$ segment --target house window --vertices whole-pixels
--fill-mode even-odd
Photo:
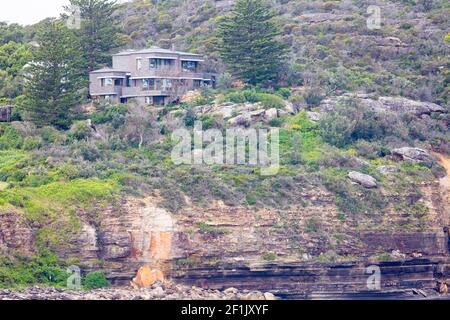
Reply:
[[[149,61],[149,65],[150,69],[155,69],[163,67],[165,67],[173,65],[173,60],[169,59],[164,59],[150,58]]]
[[[136,61],[136,68],[138,71],[142,69],[142,60],[141,58],[137,58]]]
[[[143,79],[143,89],[146,90],[153,90],[155,81],[153,80],[155,79]]]
[[[182,66],[183,72],[196,72],[198,63],[194,61],[182,61]]]
[[[194,80],[194,87],[201,87],[202,80],[201,82],[201,80]]]
[[[146,98],[145,96],[145,102],[148,106],[149,105],[152,103],[152,97],[147,96]]]
[[[156,105],[164,105],[165,103],[165,97],[163,96],[154,96],[153,99],[153,103]]]
[[[113,79],[111,78],[108,78],[104,79],[105,86],[113,86]]]
[[[156,79],[156,90],[161,90],[162,88],[162,79]]]
[[[156,79],[156,90],[160,90],[165,91],[171,90],[173,87],[173,83],[171,79]]]
[[[168,79],[164,79],[163,82],[163,90],[167,90],[167,91],[171,89],[172,89],[172,80]]]
[[[114,85],[117,86],[122,86],[122,79],[115,79],[114,81]]]

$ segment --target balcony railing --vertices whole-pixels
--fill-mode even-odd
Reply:
[[[173,88],[174,89],[167,89],[169,88],[157,90],[151,89],[144,89],[141,87],[123,87],[122,90],[122,96],[126,97],[139,96],[169,96],[173,95],[177,93],[177,90]]]
[[[91,87],[90,92],[90,94],[94,96],[97,95],[109,95],[114,94],[121,95],[123,87],[121,86],[106,86],[104,87]]]
[[[137,76],[135,77],[140,78],[146,78],[144,77],[153,78],[182,78],[205,79],[210,79],[211,75],[207,73],[178,70],[174,68],[167,68],[165,69],[160,69],[140,70]]]

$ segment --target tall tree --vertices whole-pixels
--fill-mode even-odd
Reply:
[[[114,13],[115,9],[116,1],[104,0],[70,0],[70,6],[65,8],[68,14],[79,13],[81,19],[79,29],[74,30],[81,44],[84,61],[84,65],[86,73],[97,69],[101,66],[110,62],[111,57],[110,50],[119,47],[121,43],[119,35],[121,29],[121,25],[117,17]]]
[[[27,69],[27,81],[25,87],[25,99],[22,106],[24,118],[33,122],[40,126],[47,125],[52,125],[64,129],[69,127],[75,106],[80,103],[80,97],[81,75],[77,67],[79,60],[79,53],[80,49],[76,38],[72,32],[60,21],[49,21],[42,26],[38,32],[38,46],[33,55],[33,61]]]
[[[229,68],[233,75],[246,82],[253,85],[268,85],[276,81],[279,72],[288,52],[286,44],[277,38],[282,33],[274,20],[276,13],[262,0],[238,0],[232,13],[219,26],[220,52],[222,58]]]
[[[0,45],[5,44],[9,42],[23,43],[24,42],[25,32],[24,28],[20,25],[15,23],[13,24],[9,24],[5,22],[0,22]]]

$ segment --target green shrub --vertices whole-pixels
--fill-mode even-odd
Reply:
[[[232,92],[226,95],[224,98],[225,101],[236,103],[248,103],[246,102],[253,103],[258,102],[258,95],[255,90],[244,90],[242,91],[238,91]]]
[[[319,123],[322,137],[328,143],[338,147],[343,147],[360,139],[371,141],[371,140],[382,139],[389,133],[397,129],[391,118],[386,115],[375,112],[366,107],[357,104],[352,100],[347,100],[342,104],[337,106],[336,112],[327,114],[326,116],[322,117]]]
[[[259,102],[263,105],[264,108],[269,109],[273,108],[280,109],[284,109],[285,107],[285,103],[281,97],[277,95],[264,93],[260,93],[257,98]]]
[[[69,141],[70,140],[84,140],[88,139],[91,135],[92,133],[92,129],[89,125],[87,121],[80,121],[73,124],[68,134]]]
[[[276,253],[272,252],[267,252],[262,255],[262,259],[266,261],[275,261],[277,258],[278,257]]]
[[[228,233],[227,230],[226,230],[222,228],[218,228],[210,225],[210,224],[203,222],[196,223],[198,228],[201,233],[206,233],[214,235],[223,235]]]
[[[39,132],[42,139],[45,143],[56,143],[64,140],[64,137],[62,133],[53,127],[49,126],[39,128]]]
[[[224,73],[220,75],[217,80],[217,88],[220,89],[225,90],[231,88],[233,84],[233,79],[231,74],[227,73]]]
[[[318,90],[316,89],[311,89],[304,94],[304,99],[309,108],[317,107],[324,98],[323,94]]]
[[[289,99],[290,98],[292,93],[290,89],[288,88],[280,88],[275,92],[279,95],[285,99]]]
[[[40,148],[42,145],[42,140],[39,138],[32,137],[28,136],[29,137],[25,137],[22,148],[28,151]]]
[[[185,117],[184,118],[184,122],[185,126],[189,127],[193,127],[197,118],[196,114],[195,113],[192,109],[193,108],[189,108],[186,113]]]
[[[279,118],[275,118],[271,120],[270,120],[268,124],[272,127],[281,127],[282,123],[283,125],[283,120]]]
[[[264,107],[268,109],[273,108],[282,109],[286,106],[282,96],[289,94],[285,91],[282,91],[279,95],[271,93],[259,92],[255,89],[246,89],[248,90],[234,91],[229,93],[222,98],[222,102],[245,103],[255,103],[260,102]]]
[[[308,233],[315,233],[318,231],[319,227],[319,222],[318,220],[314,218],[311,218],[307,220],[305,224],[307,234]]]
[[[124,124],[125,120],[125,116],[127,113],[127,107],[123,105],[113,105],[112,106],[108,106],[105,110],[97,113],[94,113],[91,117],[92,123],[97,124],[111,123],[114,128],[118,128]]]
[[[83,280],[83,286],[87,289],[96,289],[108,287],[110,286],[110,284],[103,272],[97,271],[95,272],[91,272],[86,275]]]
[[[11,257],[0,257],[0,288],[16,288],[32,286],[37,284],[44,285],[48,285],[62,287],[66,285],[67,280],[70,275],[66,271],[65,264],[53,253],[47,250],[42,250],[40,256],[24,257],[19,256]]]
[[[0,126],[0,150],[11,149],[17,149],[21,147],[23,142],[23,138],[18,130],[14,128],[11,124],[3,124],[1,125]]]
[[[100,151],[96,145],[92,143],[86,143],[81,145],[80,149],[80,153],[84,160],[92,162],[102,159],[102,155]]]
[[[222,125],[220,117],[221,116],[208,114],[201,117],[200,118],[201,123],[202,121],[203,130],[207,130],[213,128],[220,128],[223,126]]]

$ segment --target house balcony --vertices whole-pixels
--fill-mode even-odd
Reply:
[[[133,97],[137,97],[158,96],[171,96],[177,94],[177,90],[173,89],[169,89],[151,90],[145,89],[145,90],[141,87],[123,87],[121,96],[125,98]]]
[[[132,79],[152,78],[169,79],[194,79],[203,80],[201,79],[210,80],[211,78],[211,74],[199,72],[192,72],[184,71],[173,68],[163,68],[161,69],[140,70],[137,74],[132,76]]]
[[[104,86],[106,87],[94,86],[96,87],[91,86],[90,91],[91,96],[97,96],[114,95],[121,96],[123,87],[121,86]]]

